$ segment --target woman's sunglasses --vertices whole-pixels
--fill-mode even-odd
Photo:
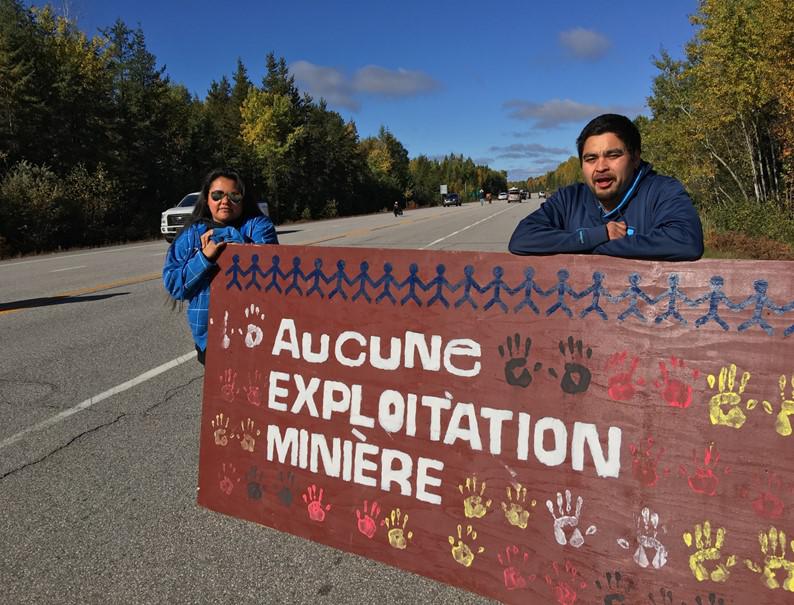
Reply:
[[[238,192],[226,192],[219,190],[215,190],[210,193],[211,199],[216,202],[220,202],[224,197],[228,197],[229,201],[234,204],[240,204],[243,199],[243,195]]]

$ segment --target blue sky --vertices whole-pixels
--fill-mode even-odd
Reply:
[[[328,101],[329,107],[356,123],[361,138],[375,134],[383,124],[403,143],[412,158],[423,153],[431,158],[459,152],[496,169],[507,170],[510,180],[542,174],[575,153],[575,138],[588,119],[609,110],[632,116],[648,112],[646,103],[656,71],[651,61],[663,48],[678,58],[695,32],[688,19],[698,6],[696,0],[670,0],[666,2],[500,1],[487,2],[432,0],[321,2],[312,0],[222,3],[202,0],[138,0],[59,0],[53,4],[76,21],[89,35],[121,18],[129,27],[142,27],[148,48],[170,77],[203,99],[211,81],[233,73],[239,56],[258,85],[264,72],[264,56],[271,51],[287,60],[300,88]]]

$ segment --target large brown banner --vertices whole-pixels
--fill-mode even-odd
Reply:
[[[630,261],[593,256],[518,257],[491,253],[230,245],[223,255],[213,285],[200,447],[199,502],[203,506],[368,557],[509,603],[648,603],[655,604],[794,603],[794,436],[794,285],[790,263],[715,261],[679,264]]]

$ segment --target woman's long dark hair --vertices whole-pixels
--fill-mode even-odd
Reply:
[[[212,222],[212,217],[208,202],[211,184],[218,178],[226,178],[234,181],[237,189],[243,196],[243,207],[241,216],[239,221],[242,222],[249,218],[262,215],[258,205],[251,196],[247,194],[244,182],[238,173],[234,170],[230,168],[216,168],[209,172],[204,178],[200,192],[190,218],[184,227],[186,228],[191,224],[198,222]]]

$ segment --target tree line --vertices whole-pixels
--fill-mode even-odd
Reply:
[[[132,29],[120,20],[90,37],[51,7],[26,8],[20,0],[0,0],[0,243],[0,256],[147,238],[158,235],[160,212],[198,188],[202,176],[215,166],[232,166],[242,173],[252,195],[267,200],[276,223],[379,211],[395,203],[440,204],[439,184],[462,194],[505,189],[507,175],[454,154],[442,158],[410,157],[404,146],[384,125],[376,136],[360,138],[355,124],[298,89],[284,59],[270,52],[265,59],[266,72],[260,85],[253,84],[239,59],[234,73],[212,82],[204,99],[191,95],[185,86],[172,81],[146,46],[143,30]]]
[[[700,0],[697,11],[690,17],[696,32],[686,46],[684,59],[674,59],[664,50],[653,62],[658,69],[648,101],[651,117],[639,116],[635,121],[642,134],[644,159],[650,161],[659,172],[674,176],[683,182],[698,206],[707,231],[739,233],[776,239],[794,245],[794,50],[794,11],[789,0]],[[529,190],[549,190],[582,180],[578,158],[572,156],[554,170],[526,182]]]

